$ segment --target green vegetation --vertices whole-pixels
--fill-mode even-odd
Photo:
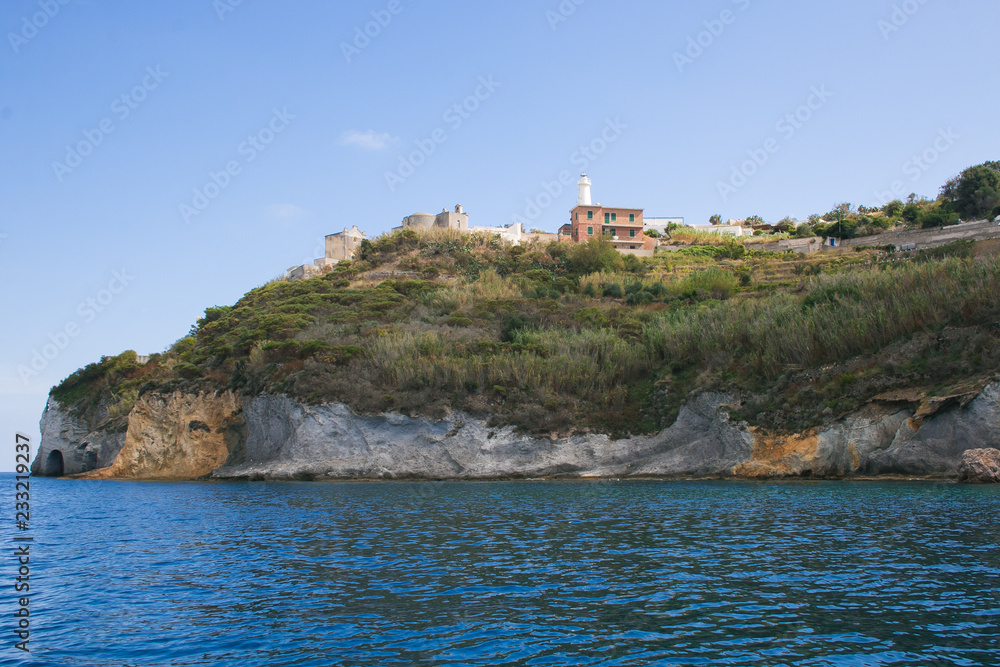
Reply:
[[[766,428],[799,430],[831,420],[888,390],[947,393],[952,385],[988,378],[1000,371],[1000,266],[996,244],[962,242],[905,256],[870,247],[803,255],[761,252],[734,239],[717,238],[713,244],[688,246],[642,260],[617,253],[606,241],[512,247],[496,237],[440,232],[420,236],[406,230],[365,242],[355,263],[342,263],[322,277],[291,283],[277,280],[250,291],[234,305],[209,308],[187,336],[140,367],[131,351],[82,368],[53,389],[53,396],[108,429],[122,428],[127,411],[142,392],[184,390],[284,393],[308,402],[342,401],[363,414],[393,411],[436,418],[457,409],[537,433],[565,433],[586,428],[612,434],[649,433],[669,425],[693,391],[726,391],[741,397],[738,416]],[[874,217],[904,213],[916,200],[874,213],[844,205],[837,214]]]
[[[127,351],[119,355],[111,357],[102,357],[99,362],[90,364],[72,374],[50,392],[52,397],[62,405],[73,405],[91,426],[114,430],[124,429],[127,417],[139,393],[139,388],[144,382],[142,368],[136,364],[137,354],[133,351]]]
[[[942,189],[940,199],[950,204],[950,209],[968,219],[1000,216],[1000,161],[991,161],[966,169],[958,176],[947,183]]]

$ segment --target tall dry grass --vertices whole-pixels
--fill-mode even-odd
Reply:
[[[862,271],[817,277],[806,296],[778,293],[759,300],[744,300],[708,308],[679,310],[666,315],[646,328],[646,345],[650,354],[666,360],[704,360],[721,356],[739,361],[755,373],[767,378],[777,377],[788,365],[815,365],[876,352],[882,347],[909,334],[935,326],[979,324],[995,320],[1000,314],[1000,260],[978,262],[950,259],[939,263],[909,264],[882,271]]]

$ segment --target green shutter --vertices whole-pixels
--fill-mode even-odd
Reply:
[[[593,227],[591,226],[592,227],[588,227],[588,235],[593,235]]]

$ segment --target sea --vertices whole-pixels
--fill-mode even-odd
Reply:
[[[383,482],[199,482],[169,483],[30,479],[28,522],[15,524],[14,475],[4,475],[4,552],[0,565],[2,600],[0,663],[47,666],[566,665],[1000,665],[1000,488],[936,482],[718,482],[637,481]],[[29,591],[14,591],[20,576],[28,577]],[[27,574],[16,555],[27,544]]]

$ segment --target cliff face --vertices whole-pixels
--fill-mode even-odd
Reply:
[[[1000,383],[994,383],[986,386],[978,396],[962,408],[935,413],[931,418],[922,418],[919,413],[903,422],[889,447],[872,455],[864,471],[870,474],[907,474],[956,475],[964,452],[970,449],[997,447],[1000,442]]]
[[[339,403],[309,407],[284,396],[239,397],[228,392],[221,395],[145,395],[136,402],[120,453],[109,440],[96,450],[93,437],[52,401],[43,420],[43,442],[32,468],[43,470],[51,451],[62,448],[67,474],[92,470],[88,477],[141,479],[244,478],[299,479],[406,478],[478,479],[551,476],[608,477],[727,477],[748,478],[815,477],[834,478],[887,475],[956,477],[965,450],[1000,446],[1000,384],[993,383],[966,404],[931,414],[876,403],[827,427],[802,434],[773,436],[729,420],[730,396],[703,393],[683,408],[675,424],[655,436],[615,440],[594,433],[550,440],[516,433],[512,427],[492,429],[483,420],[456,412],[441,422],[392,414],[361,418]],[[76,456],[78,452],[96,451],[89,460]]]
[[[130,415],[124,445],[111,466],[88,474],[89,478],[154,479],[192,479],[205,476],[221,466],[242,460],[246,432],[239,400],[233,393],[192,395],[176,392],[168,396],[147,394],[138,399]]]
[[[125,442],[125,433],[109,433],[92,430],[86,421],[63,407],[50,396],[40,422],[41,439],[39,449],[31,467],[32,474],[39,476],[58,476],[75,474],[112,465]]]
[[[746,428],[730,423],[723,395],[704,394],[682,410],[676,424],[655,436],[612,440],[604,435],[582,435],[553,440],[517,434],[513,428],[492,429],[482,420],[458,413],[438,422],[398,415],[359,418],[342,405],[304,406],[286,397],[263,396],[250,399],[243,405],[249,434],[246,446],[246,463],[216,470],[214,477],[323,478],[488,478],[563,475],[586,476],[667,475],[716,475],[726,471],[749,456],[753,438]]]

